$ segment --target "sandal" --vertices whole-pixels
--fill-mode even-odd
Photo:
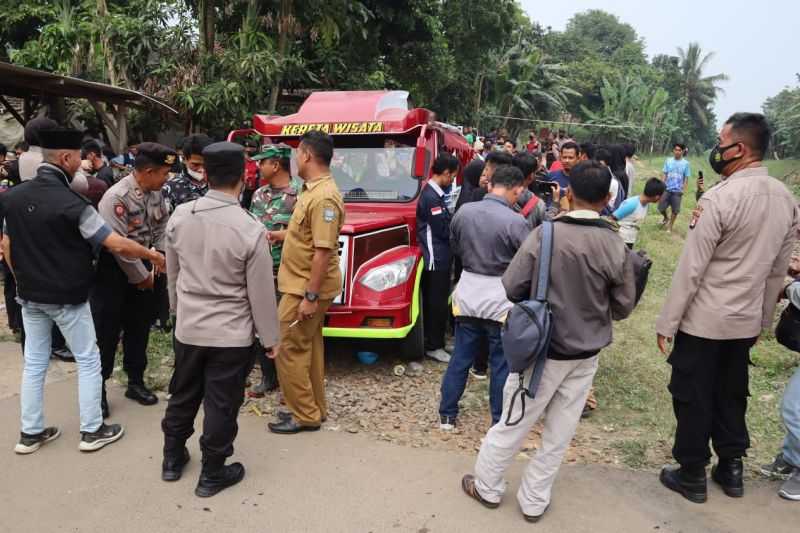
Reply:
[[[490,509],[495,509],[501,504],[498,502],[491,502],[484,499],[480,494],[475,486],[475,479],[473,475],[465,475],[462,479],[462,489],[468,496],[476,500],[484,506]]]

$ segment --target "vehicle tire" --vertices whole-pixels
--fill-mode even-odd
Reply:
[[[421,296],[420,294],[419,313],[416,322],[405,338],[401,342],[401,351],[402,357],[406,360],[418,360],[424,358],[424,335],[423,314]]]

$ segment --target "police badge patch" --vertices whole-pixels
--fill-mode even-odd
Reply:
[[[335,212],[333,208],[324,208],[323,213],[323,217],[324,221],[329,223],[333,221],[335,217]]]

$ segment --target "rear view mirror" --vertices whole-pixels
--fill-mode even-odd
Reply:
[[[431,164],[431,155],[429,150],[423,144],[416,147],[414,154],[414,177],[418,179],[423,179],[427,178],[427,174]]]

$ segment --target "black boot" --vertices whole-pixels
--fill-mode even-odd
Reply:
[[[190,459],[189,451],[185,446],[177,452],[173,451],[166,451],[165,449],[162,465],[162,480],[167,482],[180,480],[183,469]]]
[[[718,464],[712,468],[712,479],[723,489],[724,493],[730,497],[742,497],[744,493],[743,482],[743,462],[741,458],[734,458],[724,459],[720,458]]]
[[[214,495],[225,489],[238,483],[244,478],[245,472],[244,466],[238,462],[227,465],[209,461],[204,463],[202,470],[195,492],[196,496],[201,497],[209,497]]]
[[[679,465],[665,466],[661,471],[660,478],[661,483],[666,487],[682,495],[691,502],[698,503],[704,503],[707,499],[707,484],[705,466],[693,467],[683,467]]]
[[[143,383],[129,382],[125,395],[126,397],[146,406],[157,404],[158,399]]]
[[[102,416],[104,420],[109,418],[109,405],[107,399],[106,389],[105,382],[103,382],[102,389],[101,404]]]

